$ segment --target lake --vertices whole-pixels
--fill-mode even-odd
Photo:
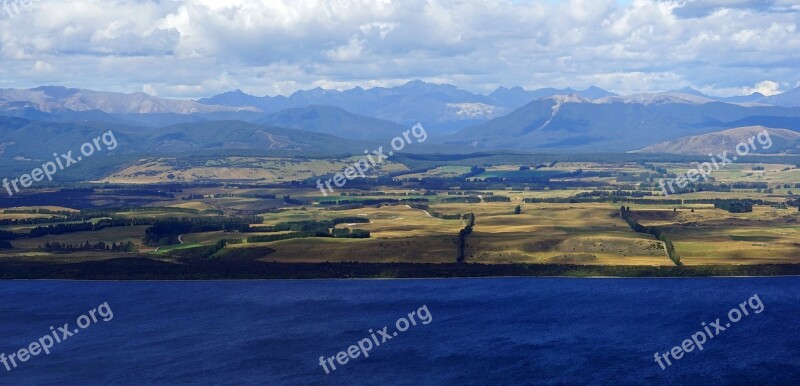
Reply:
[[[7,369],[0,363],[0,384],[174,384],[255,385],[310,384],[453,385],[476,384],[789,384],[800,378],[800,277],[774,278],[631,279],[508,278],[425,280],[350,280],[203,282],[114,282],[0,281],[0,353],[8,356],[46,336],[65,336],[58,329],[68,322],[71,336],[43,352]],[[750,312],[703,344],[703,350],[687,351],[663,370],[654,358],[656,352],[665,353],[721,317],[723,325],[732,307]],[[752,295],[758,295],[761,312],[754,312]]]

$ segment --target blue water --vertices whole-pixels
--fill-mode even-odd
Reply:
[[[0,365],[0,384],[212,384],[217,385],[344,384],[417,385],[440,384],[790,384],[800,378],[800,278],[600,279],[503,278],[499,279],[309,281],[206,282],[0,282],[0,352],[9,355],[67,322],[74,329],[77,317],[107,301],[114,319],[97,322],[52,348],[50,355],[39,354],[9,371]],[[728,311],[751,297],[757,293],[765,308],[760,314],[752,313],[705,344],[704,351],[695,350],[663,370],[654,362],[654,352],[666,352],[702,328],[701,322],[726,321]],[[430,324],[420,323],[370,351],[370,357],[359,356],[327,375],[319,363],[319,356],[331,357],[387,325],[395,332],[395,321],[425,305],[430,312]]]

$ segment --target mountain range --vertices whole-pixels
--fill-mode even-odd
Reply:
[[[671,140],[690,135],[703,134],[739,126],[745,121],[752,125],[770,126],[775,120],[798,127],[800,123],[800,108],[790,108],[764,105],[748,106],[715,101],[698,100],[699,96],[680,93],[664,93],[660,94],[643,94],[624,97],[614,96],[591,100],[576,95],[551,97],[534,101],[505,116],[491,120],[483,124],[470,127],[441,140],[447,145],[478,149],[522,149],[530,151],[617,152],[634,150],[656,143]]]
[[[756,126],[800,130],[800,87],[772,97],[759,94],[728,98],[713,97],[690,88],[656,93],[620,95],[595,87],[584,90],[547,88],[535,90],[499,87],[488,95],[477,94],[448,85],[412,81],[397,87],[355,88],[343,91],[318,89],[296,92],[289,96],[253,96],[238,90],[195,101],[158,98],[144,93],[125,94],[49,86],[26,90],[0,89],[0,117],[0,144],[0,156],[29,158],[36,153],[25,147],[38,145],[31,133],[65,140],[83,135],[82,127],[118,127],[121,133],[139,141],[129,150],[142,151],[191,151],[223,149],[309,150],[317,146],[322,150],[359,148],[366,143],[386,143],[416,123],[422,123],[432,138],[414,151],[468,151],[506,149],[536,152],[619,152],[632,151],[660,143],[745,126]]]

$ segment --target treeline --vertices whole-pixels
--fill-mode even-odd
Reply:
[[[128,196],[156,196],[168,198],[175,198],[174,194],[167,191],[160,190],[144,189],[99,189],[94,191],[95,194],[113,195]]]
[[[480,197],[476,196],[465,196],[461,197],[455,196],[457,197],[450,197],[444,198],[440,201],[443,203],[479,203],[482,201]]]
[[[667,204],[680,204],[681,199],[667,199],[657,200],[643,199],[643,197],[649,197],[653,196],[653,192],[647,191],[609,190],[596,190],[589,192],[581,192],[566,198],[562,197],[546,198],[526,198],[522,201],[526,203],[581,203],[618,202],[622,201],[631,202],[635,202]]]
[[[460,263],[464,262],[466,258],[466,239],[468,235],[472,233],[475,222],[475,215],[472,213],[470,213],[464,216],[467,221],[467,223],[465,227],[459,231],[458,240],[458,249],[457,262]]]
[[[742,190],[755,190],[759,192],[773,193],[773,189],[769,187],[767,183],[763,182],[738,182],[730,184],[723,183],[719,184],[707,183],[701,183],[699,182],[688,185],[684,188],[681,188],[673,184],[671,188],[667,187],[670,194],[685,194],[699,192],[731,192],[735,189]],[[645,188],[650,187],[658,190],[662,190],[661,186],[658,182],[654,181],[651,183],[642,183],[640,187]]]
[[[63,211],[59,212],[44,210],[38,212],[35,210],[27,211],[6,210],[4,213],[25,214],[51,214],[51,217],[43,218],[31,218],[9,219],[4,219],[0,220],[0,226],[16,226],[33,225],[53,223],[84,221],[94,217],[111,217],[113,213],[102,213],[102,215],[91,215],[88,213]]]
[[[244,240],[240,239],[221,239],[211,247],[203,254],[203,258],[211,258],[215,254],[226,247],[227,245],[234,244],[242,244]]]
[[[653,199],[635,198],[620,196],[606,196],[594,197],[576,197],[572,196],[567,198],[549,197],[551,198],[524,198],[523,203],[608,203],[625,202],[643,205],[682,205],[694,200],[670,199]],[[708,203],[713,203],[711,199]]]
[[[487,196],[483,197],[483,202],[511,202],[511,198],[506,196],[497,195],[495,196]]]
[[[714,205],[715,209],[722,209],[727,211],[731,213],[748,213],[753,211],[753,202],[749,200],[741,200],[732,199],[728,200],[715,200]]]
[[[535,181],[518,181],[514,179],[495,177],[482,180],[466,180],[459,178],[435,177],[416,179],[420,187],[429,190],[440,190],[445,191],[449,190],[454,186],[459,186],[461,189],[470,191],[503,190],[509,189],[514,190],[521,190],[542,191],[546,190],[585,189],[609,186],[607,182],[573,180],[561,181],[553,181],[546,178],[541,179],[535,179]],[[555,178],[560,176],[549,176],[549,178]]]
[[[186,233],[220,231],[235,231],[248,232],[250,224],[264,222],[262,217],[254,216],[243,218],[236,217],[228,218],[221,217],[215,218],[167,218],[163,219],[151,218],[103,218],[94,223],[87,221],[76,223],[60,223],[44,226],[39,226],[32,229],[27,233],[18,233],[0,230],[0,240],[10,240],[40,237],[48,235],[59,235],[78,232],[93,231],[99,231],[106,228],[115,227],[152,225],[146,230],[145,243],[161,243],[161,239],[168,238],[167,243],[158,245],[166,245],[176,242],[178,235]],[[99,212],[90,216],[105,214]]]
[[[654,193],[650,191],[628,190],[623,190],[620,189],[616,190],[599,190],[588,192],[581,192],[571,196],[575,198],[596,197],[604,197],[608,198],[621,197],[632,197],[636,198],[649,197],[654,195]]]
[[[482,197],[477,196],[473,195],[463,196],[448,197],[441,200],[442,203],[464,203],[497,202],[511,202],[511,198],[506,196],[496,195],[490,195]]]
[[[77,221],[81,221],[85,219],[80,216],[75,216],[79,218],[72,219],[63,217],[37,218],[6,219],[0,219],[0,226],[13,226],[34,225],[51,223],[62,222]]]
[[[394,204],[416,203],[425,202],[429,202],[429,199],[423,198],[410,198],[406,199],[388,198],[384,198],[380,199],[352,200],[343,199],[343,200],[320,201],[319,206],[333,206],[356,205],[366,206],[369,205]]]
[[[609,196],[601,195],[588,196],[582,195],[575,195],[568,198],[524,198],[523,203],[593,203],[616,202],[625,202],[642,205],[679,205],[702,204],[716,204],[723,201],[746,201],[756,205],[767,205],[771,203],[760,199],[742,200],[725,200],[709,198],[710,199],[701,199],[655,198],[651,199],[641,198],[632,198],[613,195]]]
[[[120,208],[116,210],[84,210],[77,212],[54,212],[55,216],[45,218],[4,219],[0,221],[0,226],[12,226],[31,225],[70,222],[85,222],[93,218],[101,218],[105,217],[112,218],[119,218],[118,212],[145,212],[142,210],[136,210],[128,208]],[[177,208],[171,208],[176,210],[164,210],[164,208],[148,208],[154,211],[162,211],[197,214],[202,213],[195,209]],[[215,210],[201,212],[207,214],[213,212],[218,212]],[[25,213],[35,213],[31,211]]]
[[[666,233],[662,231],[659,227],[648,227],[641,224],[635,219],[634,211],[633,213],[629,207],[622,206],[620,209],[620,216],[635,232],[639,233],[650,234],[665,244],[667,252],[670,258],[675,264],[679,266],[683,265],[680,260],[680,256],[676,252],[673,243],[667,238]]]
[[[70,244],[55,242],[48,242],[38,247],[41,250],[52,252],[83,251],[106,251],[131,252],[137,252],[137,249],[132,242],[122,243],[117,244],[116,241],[110,244],[101,241],[95,244],[91,244],[87,241],[83,244]]]
[[[416,196],[420,194],[412,192],[392,192],[372,191],[369,192],[352,192],[348,193],[346,192],[340,193],[341,196],[346,197],[365,197],[398,196]],[[433,191],[427,191],[422,194],[424,196],[435,196],[438,194]]]
[[[336,238],[370,238],[371,234],[369,231],[361,229],[338,228],[337,228],[332,228],[332,235]]]
[[[157,220],[146,218],[132,218],[130,219],[102,219],[94,223],[90,222],[72,223],[62,223],[45,226],[40,226],[32,229],[27,233],[16,233],[9,231],[0,231],[0,240],[12,240],[24,238],[32,238],[50,235],[59,235],[78,232],[93,231],[98,231],[109,227],[147,225],[153,224]]]
[[[267,199],[276,199],[276,194],[238,194],[224,193],[222,194],[193,194],[180,198],[183,200],[209,199],[230,198],[244,198]]]
[[[355,229],[351,230],[347,228],[343,228],[341,229],[333,229],[332,232],[320,230],[313,231],[295,232],[285,233],[273,235],[261,235],[248,237],[246,242],[250,243],[269,242],[291,239],[320,237],[325,238],[370,238],[371,234],[369,231],[361,229]]]
[[[115,208],[103,208],[102,211],[88,210],[82,210],[80,214],[91,215],[98,218],[97,213],[103,213],[107,214],[109,213],[132,212],[165,212],[178,213],[201,214],[206,214],[219,212],[215,210],[200,210],[191,208],[169,207],[119,207]]]
[[[352,216],[353,217],[342,217],[329,220],[310,220],[282,222],[272,226],[254,226],[247,230],[249,232],[276,232],[287,231],[302,232],[319,231],[326,232],[340,224],[370,223],[369,218]]]
[[[47,235],[58,235],[68,233],[87,231],[97,231],[111,227],[150,225],[157,221],[151,218],[117,218],[115,219],[101,219],[94,223],[90,222],[67,224],[59,224],[37,227],[31,230],[26,237],[39,237]]]
[[[256,216],[250,217],[203,218],[174,218],[158,219],[153,222],[152,226],[147,228],[145,231],[144,243],[151,246],[156,245],[168,245],[178,243],[178,236],[189,233],[194,233],[220,231],[230,232],[234,231],[245,232],[250,232],[250,224],[263,222],[263,218]]]
[[[472,195],[491,196],[495,194],[492,192],[467,191],[450,191],[446,193],[451,196],[454,195],[460,195],[458,196],[467,195]]]
[[[63,215],[70,215],[76,212],[70,211],[55,211],[47,209],[9,209],[3,210],[3,214],[42,214]]]

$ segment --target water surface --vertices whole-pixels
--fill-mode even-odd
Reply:
[[[99,321],[60,344],[56,344],[48,356],[40,354],[8,372],[0,363],[0,384],[213,384],[217,385],[342,384],[422,385],[433,384],[728,384],[737,383],[788,384],[800,378],[800,278],[616,279],[499,278],[495,279],[261,281],[233,282],[100,282],[0,281],[0,351],[8,355],[49,333],[49,326],[75,325],[77,317],[107,301],[114,314],[109,322]],[[705,344],[704,351],[693,350],[664,371],[654,362],[654,352],[666,352],[702,328],[701,322],[712,322],[757,293],[764,305],[764,312],[746,317]],[[319,356],[333,356],[385,326],[395,332],[394,322],[425,305],[433,318],[427,326],[420,323],[370,351],[369,359],[360,356],[327,375],[319,363]]]

